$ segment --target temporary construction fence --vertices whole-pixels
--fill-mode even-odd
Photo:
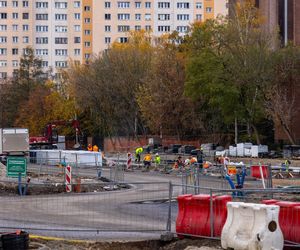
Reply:
[[[249,203],[266,204],[278,205],[280,207],[279,218],[279,225],[283,233],[286,246],[295,246],[300,247],[300,204],[299,200],[300,188],[268,189],[244,189],[238,190],[218,189],[198,187],[196,195],[192,193],[188,194],[180,195],[180,190],[181,185],[173,185],[172,197],[178,201],[178,208],[174,209],[171,213],[179,212],[176,221],[172,221],[170,225],[176,224],[175,228],[171,228],[173,232],[178,234],[180,238],[187,237],[199,237],[219,239],[227,217],[227,209],[226,205],[228,201],[233,201]],[[250,231],[252,224],[248,225]],[[178,192],[174,191],[176,186]],[[190,190],[193,190],[193,185]],[[250,216],[245,214],[244,216]]]
[[[129,232],[159,232],[166,231],[166,227],[169,216],[169,195],[170,185],[168,182],[158,183],[148,183],[128,183],[118,184],[114,183],[106,184],[93,183],[85,184],[81,184],[81,190],[86,193],[60,193],[44,195],[29,195],[25,196],[5,195],[1,195],[0,212],[0,230],[13,229],[23,229],[27,231],[51,231],[59,232],[63,237],[66,231],[85,232],[104,232],[108,231]],[[35,189],[46,189],[46,192],[50,192],[57,188],[57,183],[51,184],[30,184],[31,192]]]
[[[37,184],[29,184],[29,195],[24,196],[1,194],[0,213],[0,230],[23,229],[30,232],[55,232],[60,236],[70,236],[68,232],[87,233],[116,232],[170,232],[177,233],[181,237],[196,237],[219,238],[227,216],[226,203],[230,201],[249,202],[263,204],[275,204],[280,206],[279,224],[283,232],[287,245],[300,244],[300,204],[299,200],[300,188],[264,189],[244,189],[236,190],[217,188],[209,188],[201,186],[189,186],[167,182],[105,183],[81,183],[81,193],[63,193],[64,188],[57,183]],[[188,190],[189,194],[182,194],[183,189]],[[34,188],[40,191],[34,193]],[[9,185],[2,182],[1,185]],[[79,187],[73,186],[73,190]]]

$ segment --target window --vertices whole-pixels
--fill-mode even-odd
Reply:
[[[111,8],[111,3],[109,2],[105,2],[105,8]]]
[[[0,78],[2,79],[6,79],[7,77],[7,72],[0,72]]]
[[[67,14],[55,14],[55,20],[67,20]]]
[[[12,1],[13,5],[13,7],[18,7],[18,1]]]
[[[80,54],[80,49],[74,49],[74,54],[75,56],[79,56]]]
[[[13,36],[12,39],[13,43],[18,43],[18,37],[17,36]]]
[[[181,33],[183,33],[188,32],[188,26],[177,26],[176,30]]]
[[[0,7],[7,7],[7,1],[0,1]]]
[[[36,32],[48,32],[48,26],[46,25],[37,25],[36,28]]]
[[[76,32],[80,32],[81,30],[81,26],[79,25],[74,25],[74,29]]]
[[[17,31],[18,29],[18,25],[14,25],[16,24],[12,25],[12,27],[13,31]]]
[[[189,15],[187,14],[178,14],[177,16],[177,20],[189,20]]]
[[[151,14],[145,14],[145,19],[146,21],[150,21],[151,19]]]
[[[196,14],[196,19],[197,21],[201,21],[202,19],[202,14]]]
[[[58,9],[66,9],[67,7],[67,2],[55,2],[55,8]]]
[[[130,2],[117,2],[118,8],[130,8]]]
[[[18,13],[12,13],[12,18],[14,19],[18,19]]]
[[[118,32],[128,32],[130,30],[130,26],[128,25],[119,25],[118,28]]]
[[[80,1],[74,1],[74,8],[80,8]]]
[[[48,61],[42,61],[42,67],[48,67]]]
[[[12,51],[12,55],[18,55],[18,48],[13,48]]]
[[[90,47],[91,45],[91,43],[89,42],[84,42],[84,47]]]
[[[0,13],[0,19],[7,19],[7,13]]]
[[[158,26],[158,31],[161,32],[170,32],[170,26]]]
[[[128,42],[128,38],[126,37],[120,37],[119,40],[120,43],[127,43]]]
[[[23,20],[29,19],[29,13],[23,13],[22,16]]]
[[[141,26],[140,25],[136,25],[135,27],[135,31],[140,31],[141,30]]]
[[[29,7],[29,2],[27,1],[22,1],[23,7],[26,7],[24,8]]]
[[[68,38],[56,37],[55,40],[55,44],[68,44]]]
[[[151,25],[146,25],[145,28],[146,31],[151,31],[152,30]]]
[[[80,13],[76,13],[75,12],[74,17],[76,20],[80,20]]]
[[[36,37],[36,44],[48,44],[48,37]]]
[[[14,67],[18,67],[19,65],[19,64],[18,60],[13,60],[12,63],[13,68]]]
[[[105,14],[105,20],[111,20],[111,14]]]
[[[84,6],[84,11],[91,11],[91,7],[89,6]]]
[[[180,9],[189,9],[190,7],[190,3],[188,2],[178,2],[177,4],[177,8]]]
[[[67,61],[55,61],[55,65],[56,67],[65,68],[68,66]]]
[[[196,9],[202,9],[202,2],[196,2]]]
[[[23,43],[25,44],[29,43],[29,37],[28,36],[24,36],[23,39]]]
[[[111,32],[111,26],[109,25],[105,25],[105,32]]]
[[[130,20],[130,14],[118,14],[118,20]]]
[[[0,31],[6,31],[7,29],[7,25],[0,25]]]
[[[111,38],[109,37],[105,37],[105,44],[110,44],[111,42]]]
[[[135,8],[141,8],[141,2],[135,2]]]
[[[170,8],[170,2],[158,2],[158,8],[165,8],[163,9],[168,8],[166,9]]]
[[[81,42],[81,38],[79,37],[74,37],[74,43],[80,43]]]
[[[151,2],[145,2],[145,8],[151,8]]]
[[[135,14],[135,20],[137,21],[141,20],[141,14]]]
[[[55,55],[58,56],[67,56],[68,54],[68,50],[66,49],[55,49]]]
[[[23,25],[23,31],[28,31],[29,29],[29,25]]]
[[[44,9],[48,8],[48,2],[36,2],[36,8],[40,9]]]
[[[36,14],[36,20],[48,20],[48,14]]]
[[[206,11],[207,13],[211,13],[212,11],[212,7],[206,7]]]
[[[161,21],[170,20],[170,14],[158,14],[158,20]]]
[[[7,65],[7,60],[0,60],[0,67],[6,67]]]
[[[0,55],[6,55],[7,53],[7,49],[5,48],[0,48]]]
[[[62,33],[66,33],[68,31],[67,26],[61,25],[56,25],[55,28],[55,32]]]
[[[87,35],[91,35],[91,30],[84,30],[84,34]]]
[[[36,49],[35,54],[38,56],[48,55],[48,49]]]
[[[89,18],[84,18],[84,23],[91,23],[91,19]]]
[[[7,41],[7,37],[5,36],[1,36],[0,39],[0,43],[6,43]]]

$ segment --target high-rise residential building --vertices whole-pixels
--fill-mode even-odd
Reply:
[[[27,46],[33,47],[36,57],[41,58],[44,69],[52,75],[59,74],[59,69],[68,67],[70,60],[74,63],[84,63],[95,54],[109,48],[110,44],[116,41],[123,43],[128,42],[129,31],[138,30],[151,30],[154,36],[159,36],[176,30],[181,34],[186,33],[190,25],[195,21],[203,21],[210,18],[214,18],[219,14],[227,16],[227,0],[26,0],[8,0],[0,2],[0,79],[12,76],[15,69],[19,68],[19,59],[26,51]]]

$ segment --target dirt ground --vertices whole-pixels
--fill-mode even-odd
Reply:
[[[220,241],[211,240],[205,239],[191,239],[175,240],[171,242],[164,242],[157,240],[140,241],[128,242],[123,241],[117,242],[90,242],[76,241],[56,240],[30,239],[30,249],[41,250],[46,250],[50,249],[57,250],[87,250],[85,249],[94,250],[213,250],[222,249],[220,245]]]

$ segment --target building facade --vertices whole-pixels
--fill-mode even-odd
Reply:
[[[187,33],[189,25],[196,21],[203,21],[210,18],[215,18],[218,14],[227,16],[227,0],[101,0],[0,0],[0,79],[12,76],[14,71],[19,68],[19,60],[28,46],[33,48],[36,56],[42,59],[43,68],[52,75],[59,74],[59,70],[67,68],[70,62],[83,63],[94,55],[108,48],[115,41],[122,43],[128,42],[129,31],[142,29],[152,31],[153,35],[157,36],[177,30],[181,34]]]

